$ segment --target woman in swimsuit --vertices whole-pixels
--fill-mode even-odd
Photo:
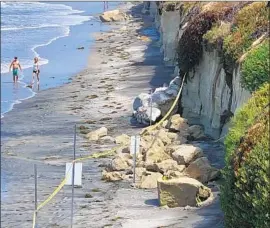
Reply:
[[[39,84],[39,75],[40,71],[38,63],[38,58],[36,57],[34,58],[33,71],[33,77],[32,84],[34,84],[34,79],[36,75],[37,78],[37,84]]]

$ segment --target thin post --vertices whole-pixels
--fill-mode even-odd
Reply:
[[[73,162],[72,167],[72,196],[71,211],[71,228],[73,227],[73,215],[74,211],[73,213],[74,199],[74,187],[75,171],[75,162]],[[77,159],[76,158],[76,125],[75,123],[74,136],[74,141],[73,160]]]
[[[152,124],[152,90],[151,88],[150,95],[151,95],[150,100],[150,127]]]
[[[133,182],[135,185],[135,177],[136,163],[136,156],[137,142],[137,136],[135,136],[134,149],[133,165]]]
[[[34,169],[35,183],[35,213],[36,221],[37,221],[37,167],[35,163],[34,165]],[[37,222],[36,222],[35,227],[36,228],[37,228]]]

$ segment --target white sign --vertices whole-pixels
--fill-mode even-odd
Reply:
[[[82,163],[75,163],[75,170],[74,181],[74,185],[79,186],[83,185],[82,184]],[[66,163],[66,176],[67,178],[66,185],[72,185],[72,180],[73,164],[71,163]]]
[[[131,154],[134,154],[135,152],[137,153],[139,152],[140,144],[140,136],[131,136],[130,151]],[[135,145],[136,143],[136,147],[135,149]]]

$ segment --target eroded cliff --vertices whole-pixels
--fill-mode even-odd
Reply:
[[[196,2],[189,3],[173,2],[151,2],[145,4],[145,10],[149,12],[152,16],[160,33],[160,40],[161,50],[164,55],[164,61],[169,65],[175,65],[175,72],[181,76],[184,72],[188,72],[188,76],[184,86],[183,91],[179,105],[179,112],[183,117],[188,119],[190,124],[200,124],[204,126],[206,134],[216,139],[221,138],[226,134],[228,127],[228,122],[240,106],[250,98],[252,90],[243,85],[242,65],[246,58],[247,54],[267,39],[269,34],[267,28],[268,21],[267,16],[266,3],[238,2],[229,3],[227,2],[208,2],[204,3]],[[244,15],[248,14],[252,22],[245,22]]]

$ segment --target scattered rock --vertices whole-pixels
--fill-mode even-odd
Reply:
[[[148,139],[150,141],[141,140],[143,145],[143,143],[147,146],[143,146],[143,149],[142,153],[144,154],[144,160],[147,162],[152,163],[150,162],[155,163],[160,162],[167,159],[170,159],[170,156],[166,153],[165,152],[165,147],[162,141],[158,138],[157,138],[152,141],[151,138],[153,137],[149,136]],[[146,138],[148,137],[144,137],[144,139]]]
[[[114,171],[116,172],[108,172],[105,170],[103,170],[102,175],[102,180],[104,180],[108,182],[111,182],[123,180],[123,176],[120,172]]]
[[[177,178],[166,180],[158,179],[158,194],[160,205],[163,206],[167,205],[169,207],[181,207],[190,206],[192,207],[200,205],[200,202],[204,201],[211,196],[211,190],[198,181],[192,178],[184,177]]]
[[[187,143],[187,138],[186,138],[179,134],[171,132],[167,132],[167,135],[170,140],[171,138],[172,144],[177,145],[179,145]]]
[[[193,140],[197,140],[205,137],[203,127],[199,125],[192,125],[194,126],[190,126],[188,129],[188,132],[190,136],[190,139]]]
[[[119,155],[115,157],[112,161],[109,167],[108,166],[109,171],[123,171],[129,168],[128,158],[124,156],[119,156]]]
[[[184,145],[180,145],[178,146],[176,151],[172,153],[172,158],[180,165],[186,165],[190,164],[190,163],[198,158],[203,156],[203,152],[201,148],[193,146],[194,145],[185,144]]]
[[[171,159],[167,159],[167,160],[162,161],[158,163],[153,163],[147,162],[145,163],[145,167],[147,171],[155,172],[159,172],[163,174],[168,172],[169,171],[177,171],[182,172],[185,168],[185,166],[183,165],[178,165],[177,162]]]
[[[116,144],[120,144],[127,145],[130,143],[130,137],[127,135],[125,134],[121,134],[123,135],[118,136],[115,138]]]
[[[201,157],[190,163],[190,164],[185,171],[188,176],[192,178],[196,179],[203,183],[207,183],[209,181],[213,180],[218,177],[220,173],[219,170],[211,166],[207,158],[205,157]]]
[[[139,186],[141,188],[147,189],[156,188],[157,186],[157,180],[161,178],[162,178],[162,174],[161,174],[157,172],[147,172],[146,175],[142,176],[141,182]]]
[[[101,140],[105,143],[115,143],[115,139],[113,137],[109,136],[105,136],[99,139]]]
[[[94,131],[90,132],[86,135],[86,139],[87,138],[91,141],[96,141],[100,139],[101,137],[106,136],[107,136],[107,132],[108,132],[107,128],[103,127],[100,128]]]
[[[119,154],[126,153],[128,153],[129,155],[130,151],[130,147],[128,146],[123,146],[119,148],[115,151]]]
[[[180,132],[182,133],[187,132],[188,128],[189,128],[187,120],[183,118],[178,114],[176,114],[172,116],[168,124],[168,129],[173,132]]]
[[[159,163],[154,164],[157,166],[158,173],[159,172],[163,174],[166,172],[171,171],[177,171],[182,172],[185,168],[185,166],[183,165],[178,165],[177,162],[171,159],[168,159],[163,161]]]

